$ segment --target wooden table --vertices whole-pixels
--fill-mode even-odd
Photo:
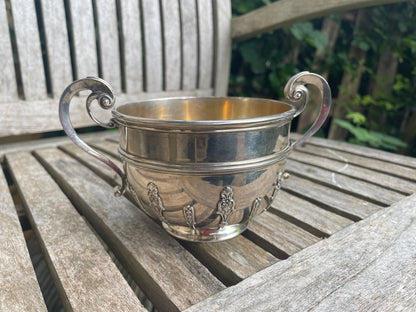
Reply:
[[[56,310],[62,306],[67,310],[84,311],[145,311],[153,305],[160,311],[305,311],[416,310],[416,194],[416,159],[343,143],[314,138],[291,154],[287,169],[291,176],[285,183],[272,208],[258,217],[243,235],[225,242],[208,244],[189,243],[175,240],[138,209],[128,197],[114,198],[112,188],[118,182],[111,171],[78,149],[65,138],[2,147],[3,172],[0,177],[0,311],[33,311]],[[87,140],[116,159],[117,134],[110,131],[87,136]]]

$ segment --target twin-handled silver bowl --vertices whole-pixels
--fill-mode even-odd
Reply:
[[[60,100],[60,117],[64,130],[77,146],[108,165],[120,175],[123,184],[116,190],[116,195],[122,195],[128,187],[140,208],[153,218],[159,220],[169,233],[179,238],[192,241],[217,241],[231,238],[244,231],[252,218],[269,208],[280,188],[283,179],[287,177],[284,170],[287,156],[295,146],[315,133],[321,126],[327,117],[331,103],[331,96],[328,84],[321,76],[311,73],[303,72],[292,77],[284,88],[288,103],[273,100],[250,98],[227,98],[209,97],[157,99],[121,105],[114,108],[115,99],[110,85],[100,78],[86,78],[74,82],[65,89]],[[120,131],[119,153],[124,163],[124,169],[119,168],[108,158],[90,147],[78,137],[70,122],[69,107],[72,97],[81,90],[92,90],[87,100],[87,111],[96,122],[105,127],[118,126]],[[321,110],[313,125],[300,140],[292,144],[289,139],[291,120],[302,112],[308,101],[308,85],[316,87],[322,96]],[[109,123],[103,124],[92,115],[90,107],[95,99],[104,110],[112,108],[112,118]]]

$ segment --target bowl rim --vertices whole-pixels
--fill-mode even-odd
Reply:
[[[297,111],[297,108],[291,103],[278,100],[262,98],[248,97],[226,97],[206,96],[200,97],[196,96],[194,97],[176,97],[160,98],[124,103],[113,108],[112,112],[113,120],[116,124],[124,125],[130,127],[153,127],[157,128],[186,129],[225,128],[237,128],[253,126],[261,126],[278,123],[286,122],[292,119]],[[161,101],[196,100],[194,99],[201,99],[199,100],[210,99],[226,100],[228,99],[237,100],[264,101],[287,105],[290,108],[286,111],[281,113],[257,117],[221,120],[190,120],[168,119],[159,119],[128,115],[119,111],[118,109],[127,105],[145,103],[151,103]]]

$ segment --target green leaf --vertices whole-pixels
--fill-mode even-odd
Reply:
[[[366,117],[362,114],[359,112],[351,112],[346,115],[346,118],[352,120],[353,123],[359,125],[361,125],[365,123],[366,121]]]

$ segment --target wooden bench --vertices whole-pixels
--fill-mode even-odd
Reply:
[[[0,311],[55,311],[62,307],[69,311],[144,311],[155,308],[161,311],[270,311],[338,310],[342,311],[415,309],[416,194],[416,159],[349,144],[314,138],[291,154],[286,170],[291,174],[270,210],[257,217],[245,233],[231,240],[213,244],[200,244],[177,241],[135,206],[128,195],[116,199],[111,190],[119,181],[109,169],[77,148],[65,136],[22,142],[22,136],[59,130],[58,97],[66,85],[75,79],[90,75],[102,76],[114,85],[120,102],[157,97],[196,95],[226,95],[231,39],[239,40],[295,22],[342,10],[370,5],[376,1],[282,1],[232,20],[229,1],[92,1],[36,1],[8,0],[0,3],[0,64],[3,70],[0,80],[0,136],[5,144],[0,146],[2,169],[0,175]],[[117,149],[118,134],[112,130],[83,135],[84,139],[119,164]],[[84,108],[85,96],[81,94],[72,112],[74,124],[78,127],[93,125]]]

